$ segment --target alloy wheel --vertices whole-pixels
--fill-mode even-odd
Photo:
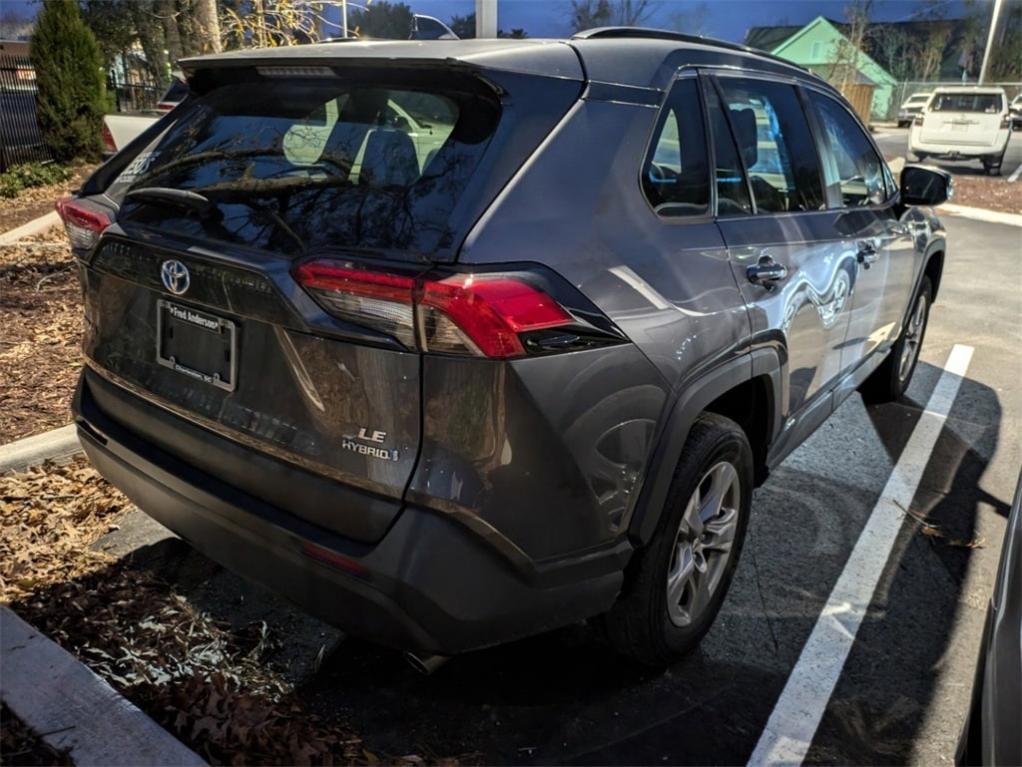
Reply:
[[[685,508],[676,537],[666,584],[668,614],[673,624],[684,627],[696,622],[709,604],[722,580],[730,558],[738,526],[741,503],[741,485],[736,467],[728,461],[721,461],[710,468],[700,479]]]
[[[927,304],[926,294],[921,292],[905,332],[905,336],[899,364],[899,380],[904,382],[911,371],[918,356],[925,324]]]

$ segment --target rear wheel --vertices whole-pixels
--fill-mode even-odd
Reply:
[[[650,666],[666,666],[694,648],[713,622],[727,592],[738,560],[748,522],[753,484],[753,458],[745,432],[731,420],[715,414],[703,414],[692,427],[653,538],[647,547],[637,552],[629,566],[621,597],[604,619],[609,639],[619,652]]]
[[[929,278],[924,276],[901,334],[885,360],[860,387],[864,399],[871,403],[889,402],[899,399],[907,389],[912,379],[927,326],[929,309],[932,302],[932,285]]]

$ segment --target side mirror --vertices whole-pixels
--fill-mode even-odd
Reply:
[[[901,202],[906,205],[917,205],[936,206],[953,199],[953,182],[951,174],[936,168],[919,165],[906,165],[902,170],[900,182],[901,196]]]

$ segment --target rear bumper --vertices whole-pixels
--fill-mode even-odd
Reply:
[[[998,157],[1004,153],[1008,138],[1000,139],[993,145],[952,145],[941,143],[927,143],[913,136],[909,140],[909,151],[915,154],[922,153],[932,157],[939,157],[952,159],[959,157],[963,158]]]
[[[630,547],[625,543],[563,561],[538,563],[524,573],[485,540],[485,535],[443,513],[407,506],[378,544],[362,544],[310,523],[223,483],[212,475],[153,446],[107,416],[92,397],[84,374],[74,398],[73,408],[82,445],[96,469],[149,515],[175,532],[202,553],[240,575],[285,596],[313,614],[357,636],[392,647],[439,654],[453,654],[541,632],[598,614],[610,608],[619,590]]]

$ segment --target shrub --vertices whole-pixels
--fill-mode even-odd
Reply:
[[[61,161],[76,159],[97,159],[101,148],[102,119],[105,109],[105,85],[100,50],[93,34],[83,22],[76,0],[44,0],[30,44],[30,57],[35,68],[38,91],[37,110],[39,125],[55,158]]]
[[[21,191],[28,188],[53,184],[68,180],[73,174],[73,170],[66,166],[53,163],[29,163],[12,167],[0,175],[0,198],[9,198],[17,196]]]

